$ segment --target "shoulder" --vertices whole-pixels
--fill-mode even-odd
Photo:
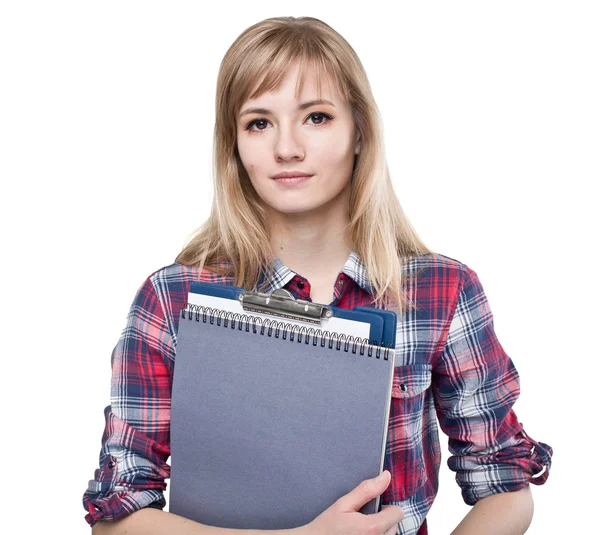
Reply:
[[[218,274],[205,267],[201,271],[195,266],[185,265],[178,262],[174,262],[157,269],[151,273],[146,277],[156,283],[161,282],[176,283],[184,281],[189,282],[198,281],[220,283],[224,284],[228,283],[229,278]],[[227,267],[229,263],[221,262],[218,267]]]
[[[133,302],[132,307],[135,316],[148,323],[148,330],[153,332],[154,336],[164,341],[169,347],[169,358],[174,359],[174,348],[176,344],[176,336],[181,310],[187,306],[191,283],[197,281],[221,284],[231,284],[231,277],[217,274],[207,269],[200,270],[196,267],[174,262],[152,271],[145,279],[139,288]],[[219,267],[227,267],[223,262]],[[167,338],[171,342],[166,342]]]
[[[144,282],[145,285],[152,288],[161,299],[170,299],[185,294],[186,299],[192,282],[209,282],[219,284],[232,284],[232,277],[227,276],[216,273],[207,268],[203,268],[201,271],[195,266],[184,265],[178,262],[175,262],[159,268],[150,273]],[[227,264],[223,262],[218,267],[227,267]]]
[[[417,280],[421,282],[438,285],[443,285],[447,287],[460,286],[464,283],[465,277],[471,270],[465,263],[440,253],[430,253],[410,258],[403,264],[405,277],[411,280]]]
[[[192,282],[209,282],[219,284],[232,284],[232,277],[218,274],[204,267],[201,271],[195,266],[184,265],[178,262],[174,262],[152,271],[146,278],[137,292],[146,301],[153,301],[159,303],[164,315],[171,320],[177,317],[178,313],[187,305],[188,295]],[[218,267],[226,267],[226,263],[221,263]]]
[[[408,298],[417,305],[419,318],[429,317],[438,320],[446,318],[451,318],[454,313],[467,279],[471,270],[464,262],[440,253],[430,253],[406,259],[403,265],[402,284]]]

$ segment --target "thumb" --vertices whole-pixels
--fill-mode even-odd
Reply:
[[[379,476],[369,479],[363,481],[349,493],[341,497],[337,502],[343,512],[355,512],[360,510],[367,502],[383,493],[390,483],[391,476],[389,470],[384,470]]]

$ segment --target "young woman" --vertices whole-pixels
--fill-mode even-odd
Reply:
[[[211,215],[173,263],[150,274],[135,294],[126,325],[112,355],[112,387],[98,468],[82,499],[93,533],[137,533],[226,534],[240,531],[210,527],[162,511],[168,476],[170,399],[180,310],[185,306],[191,281],[200,280],[271,292],[284,287],[297,298],[350,309],[358,305],[388,308],[398,314],[397,345],[385,468],[381,478],[363,482],[305,526],[289,530],[304,534],[427,534],[426,516],[436,496],[441,455],[435,416],[450,442],[449,468],[454,471],[465,502],[475,506],[453,533],[500,533],[498,520],[504,533],[524,533],[532,519],[533,503],[528,483],[543,484],[548,477],[553,448],[528,436],[512,408],[520,392],[518,373],[495,335],[490,307],[476,273],[463,263],[427,249],[407,220],[394,193],[385,158],[380,119],[364,69],[351,46],[328,25],[314,18],[281,17],[264,20],[243,32],[225,54],[218,77],[214,147],[215,191]],[[363,515],[358,511],[367,501],[381,494],[384,506],[377,514]]]

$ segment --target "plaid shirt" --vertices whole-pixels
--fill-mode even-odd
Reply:
[[[449,438],[448,466],[454,473],[465,503],[473,506],[478,500],[494,494],[519,490],[529,483],[541,485],[548,478],[553,448],[528,436],[512,408],[520,393],[518,372],[496,337],[491,309],[476,273],[463,263],[436,253],[416,257],[404,265],[405,275],[417,278],[405,283],[406,290],[419,309],[406,311],[398,318],[395,366],[384,468],[391,472],[391,482],[382,496],[382,504],[400,505],[406,517],[397,525],[401,534],[427,535],[426,517],[437,493],[441,457],[436,417],[442,430]],[[105,421],[98,467],[83,496],[85,519],[92,527],[98,520],[116,520],[144,507],[163,508],[166,504],[163,494],[170,471],[170,413],[171,391],[180,310],[186,306],[191,281],[198,280],[232,285],[232,279],[187,266],[175,262],[150,274],[136,293],[120,338],[112,353],[111,404],[104,409]],[[353,250],[335,282],[333,305],[349,310],[357,306],[374,306],[368,272]],[[297,298],[310,300],[310,282],[275,258],[275,271],[267,293],[283,287]]]

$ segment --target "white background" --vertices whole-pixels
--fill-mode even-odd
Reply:
[[[286,15],[319,17],[349,40],[365,66],[384,121],[386,151],[397,194],[416,231],[432,249],[467,264],[478,273],[493,310],[498,338],[520,372],[522,392],[514,408],[529,435],[554,447],[554,463],[546,485],[532,487],[536,510],[528,534],[573,533],[594,522],[598,454],[596,394],[598,375],[598,198],[600,131],[599,18],[597,2],[558,1],[344,3],[328,8],[324,2],[307,1],[288,8],[277,2],[31,2],[3,1],[0,8],[0,172],[2,183],[3,292],[3,409],[2,445],[4,505],[1,523],[23,522],[25,532],[89,533],[81,498],[97,466],[104,421],[102,412],[110,398],[110,354],[118,339],[135,292],[150,273],[172,262],[191,234],[208,216],[212,189],[210,175],[216,75],[226,49],[245,28],[267,17]],[[441,433],[443,455],[439,493],[428,517],[431,535],[449,534],[469,510],[447,465],[447,437]]]

